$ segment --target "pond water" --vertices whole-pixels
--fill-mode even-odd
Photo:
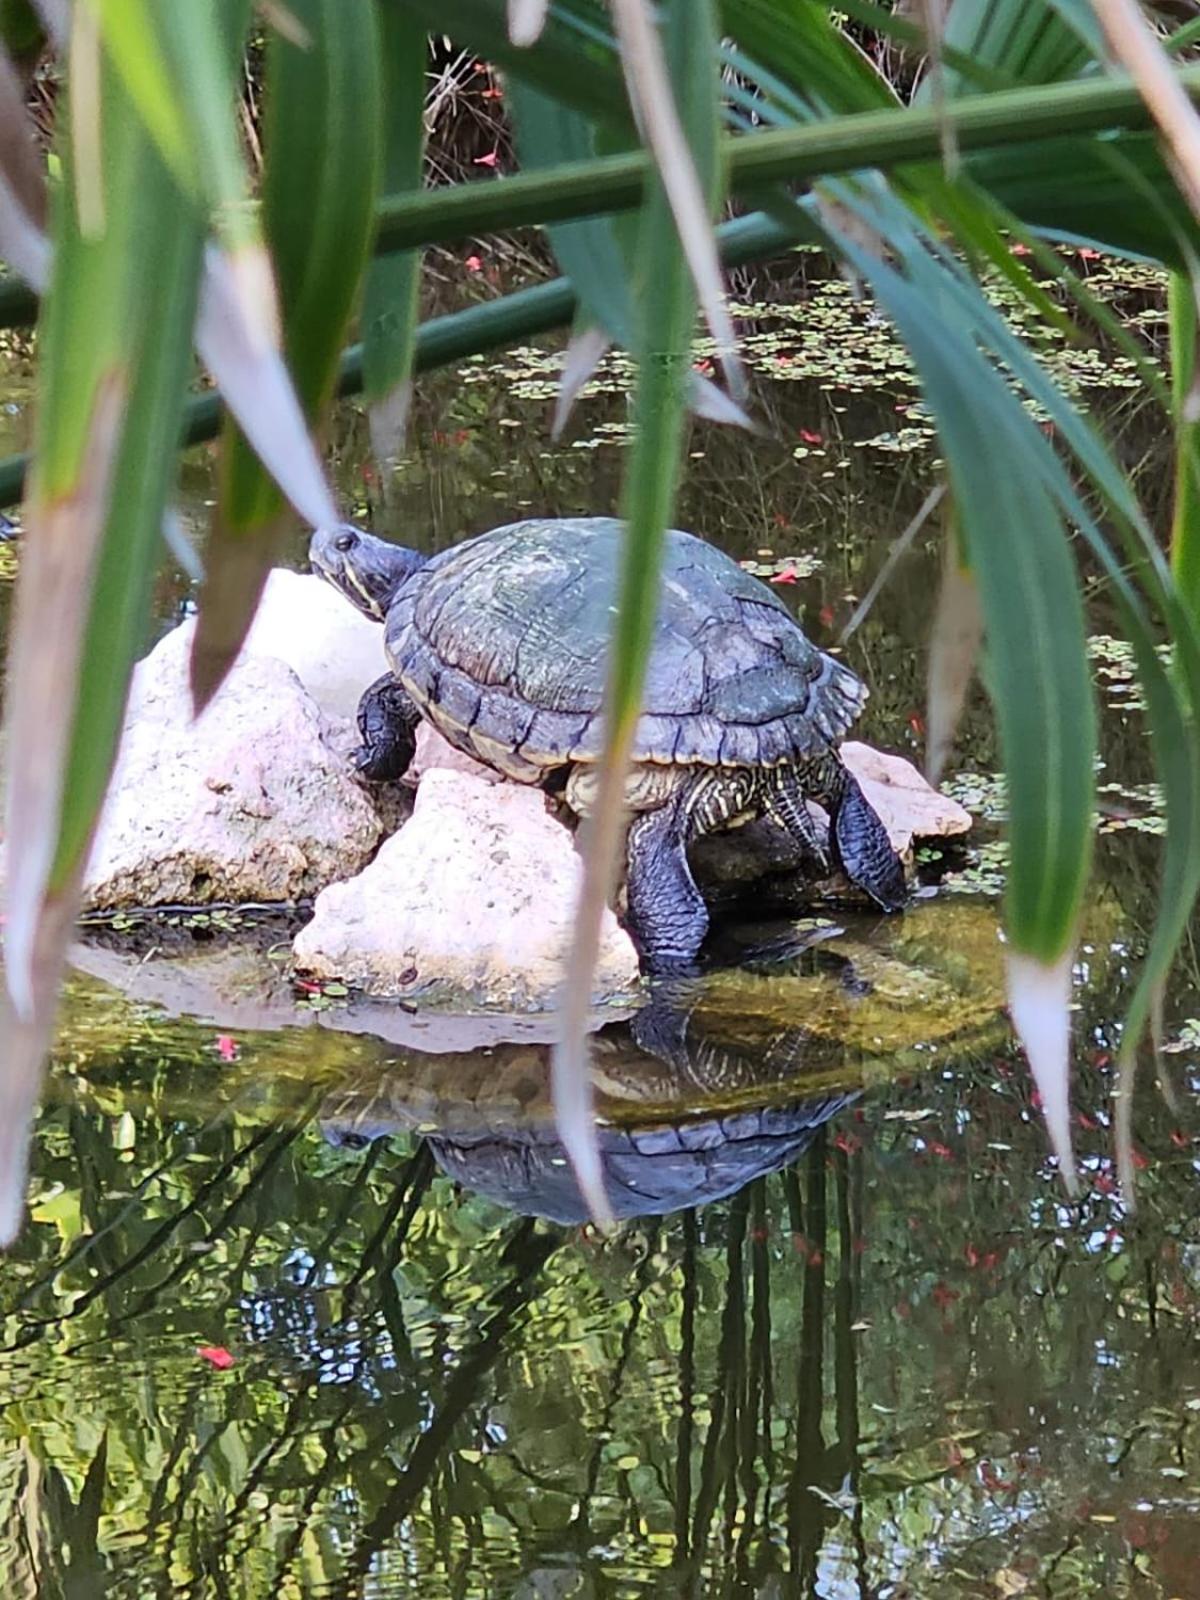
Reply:
[[[1140,1207],[1132,1217],[1117,1193],[1111,1147],[1112,1054],[1156,883],[1158,839],[1140,714],[1103,592],[1095,593],[1095,657],[1107,728],[1097,878],[1076,976],[1076,1130],[1087,1192],[1067,1207],[1003,1012],[996,891],[1003,875],[1002,808],[989,716],[974,697],[952,785],[983,820],[969,855],[923,863],[932,893],[898,920],[817,907],[811,919],[732,930],[701,979],[660,988],[643,1011],[610,1020],[595,1041],[606,1168],[622,1226],[608,1238],[586,1226],[548,1112],[544,1018],[484,1035],[437,1015],[366,1007],[343,993],[293,991],[281,977],[287,919],[209,912],[92,929],[78,953],[35,1140],[31,1226],[0,1267],[0,1565],[12,1596],[784,1597],[1200,1596],[1200,1236],[1196,1200],[1200,1011],[1191,949],[1167,1004],[1173,1097],[1143,1078],[1135,1115]],[[678,520],[777,577],[818,643],[832,644],[931,483],[929,434],[903,359],[844,285],[795,280],[749,322],[762,437],[694,428]],[[417,396],[410,456],[386,505],[366,463],[365,420],[354,406],[340,412],[334,446],[346,506],[430,549],[525,512],[561,515],[615,510],[628,412],[620,364],[608,366],[557,446],[545,432],[555,357],[539,348],[431,378]],[[846,649],[873,689],[864,736],[920,758],[925,634],[939,561],[933,532],[919,536]],[[1113,353],[1086,347],[1052,354],[1102,411],[1154,508],[1162,493],[1164,432]],[[1095,283],[1155,342],[1162,304],[1152,278],[1091,265]],[[198,524],[211,489],[211,457],[199,451],[184,464],[184,507]],[[166,573],[158,591],[162,626],[187,602],[187,583]],[[5,428],[21,442],[19,362]]]

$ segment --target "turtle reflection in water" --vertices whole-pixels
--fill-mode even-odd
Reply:
[[[597,1128],[606,1189],[616,1219],[659,1215],[724,1199],[755,1179],[789,1165],[809,1146],[817,1129],[858,1097],[860,1090],[831,1084],[814,1093],[801,1075],[811,1037],[799,1028],[781,1031],[771,1045],[749,1056],[706,1037],[683,996],[660,989],[630,1023],[612,1026],[596,1039],[593,1056],[602,1110],[620,1108],[622,1121],[604,1120]],[[347,1093],[327,1100],[319,1125],[334,1145],[356,1148],[393,1133],[421,1130],[440,1169],[457,1182],[514,1211],[567,1225],[587,1221],[588,1214],[548,1107],[548,1051],[516,1046],[507,1062],[490,1052],[499,1078],[510,1078],[498,1095],[450,1100],[459,1076],[449,1073],[447,1097],[434,1107],[399,1074],[360,1099]],[[513,1068],[523,1076],[512,1093]]]
[[[904,873],[885,830],[836,748],[863,706],[866,688],[846,666],[815,648],[774,593],[718,550],[686,532],[669,531],[664,549],[661,598],[625,797],[633,816],[626,854],[627,923],[647,968],[654,972],[691,963],[708,931],[708,911],[687,862],[689,841],[765,814],[781,825],[822,872],[835,864],[885,910],[898,910],[905,901]],[[424,715],[454,746],[510,778],[547,788],[579,816],[590,811],[597,785],[605,661],[617,590],[624,527],[611,518],[526,521],[493,530],[430,559],[347,526],[316,532],[310,547],[311,565],[365,613],[383,622],[391,671],[367,690],[360,707],[359,771],[376,781],[402,776],[413,754],[416,723]],[[807,799],[821,800],[832,817],[827,841],[817,832]]]

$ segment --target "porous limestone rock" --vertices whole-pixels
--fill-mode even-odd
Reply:
[[[324,579],[276,567],[270,573],[240,659],[265,656],[287,663],[312,697],[327,714],[353,722],[363,690],[387,670],[383,626],[360,613]],[[189,642],[194,623],[187,623]]]
[[[972,825],[971,816],[959,803],[934,789],[907,758],[882,752],[858,741],[846,741],[839,747],[843,760],[862,787],[865,796],[886,827],[893,847],[902,856],[906,856],[915,840],[958,836],[967,833]]]
[[[434,767],[420,783],[412,818],[357,878],[331,885],[317,897],[312,921],[297,935],[293,947],[297,967],[322,978],[337,978],[380,996],[428,996],[438,1001],[533,1011],[552,1005],[563,978],[565,955],[571,939],[582,866],[569,831],[547,813],[545,799],[537,789],[509,783],[488,783],[468,773]],[[633,945],[612,914],[606,911],[593,995],[597,1004],[629,993],[637,983],[638,965]]]
[[[351,730],[326,716],[288,665],[264,654],[242,657],[202,717],[193,723],[188,676],[191,629],[186,624],[166,636],[135,670],[117,765],[85,877],[85,902],[90,908],[221,901],[289,901],[315,893],[331,881],[357,872],[375,851],[384,830],[377,810],[349,768],[344,755]]]
[[[428,772],[434,769],[445,769],[467,774],[491,784],[507,781],[501,774],[455,748],[431,723],[422,720],[416,729],[414,757],[405,776],[407,781],[415,784]]]

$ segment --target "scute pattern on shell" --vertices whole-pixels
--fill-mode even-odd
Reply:
[[[432,558],[407,584],[388,615],[386,640],[393,669],[434,722],[457,744],[476,732],[535,769],[597,759],[601,746],[600,717],[609,631],[616,603],[623,525],[613,518],[531,520],[496,529]],[[663,592],[633,755],[642,762],[734,766],[774,765],[818,753],[837,741],[856,719],[867,690],[852,672],[808,641],[776,594],[717,549],[688,533],[669,531],[664,552]]]

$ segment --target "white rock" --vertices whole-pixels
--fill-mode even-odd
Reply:
[[[962,835],[972,828],[972,817],[959,803],[933,789],[910,761],[900,756],[886,754],[858,741],[847,741],[839,748],[846,765],[859,782],[867,799],[887,828],[893,848],[903,856],[910,850],[914,840]]]
[[[431,995],[438,1000],[530,1011],[551,1006],[562,980],[564,958],[570,942],[582,866],[569,832],[549,814],[539,790],[514,784],[491,784],[465,773],[435,768],[425,773],[411,819],[357,878],[330,886],[317,897],[313,919],[296,937],[293,948],[297,967],[323,977],[337,977],[378,996]],[[593,998],[598,1004],[634,989],[639,967],[633,945],[612,914],[606,911]]]
[[[427,772],[436,769],[449,770],[471,775],[486,783],[493,784],[506,781],[502,775],[452,746],[431,723],[422,720],[416,732],[414,757],[406,774],[406,780],[416,783]]]
[[[375,807],[351,774],[343,754],[350,732],[323,713],[287,664],[262,655],[242,658],[201,718],[193,723],[187,672],[192,630],[186,624],[165,637],[136,669],[116,768],[85,878],[85,902],[92,907],[250,900],[285,901],[312,894],[333,880],[356,872],[374,852],[383,830]]]
[[[387,670],[382,626],[360,613],[324,579],[276,567],[270,574],[240,659],[265,656],[287,663],[319,706],[330,715],[354,721],[359,700],[365,688]],[[194,620],[183,625],[190,646]]]

